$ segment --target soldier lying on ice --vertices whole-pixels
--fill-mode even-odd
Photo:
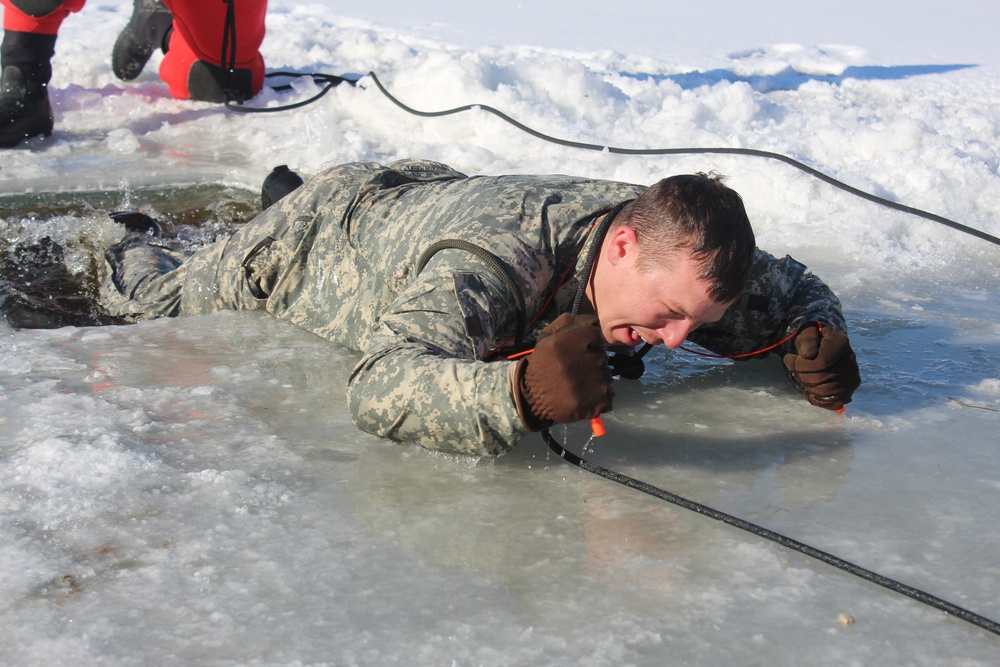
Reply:
[[[509,450],[525,434],[556,424],[596,417],[612,408],[612,378],[605,347],[662,343],[672,349],[688,339],[722,355],[751,354],[792,336],[775,349],[810,404],[836,410],[848,402],[861,381],[838,300],[825,284],[791,258],[778,259],[758,249],[740,197],[716,178],[701,174],[670,177],[650,187],[563,176],[468,177],[444,165],[424,160],[403,160],[387,165],[357,162],[328,169],[276,203],[229,237],[184,256],[149,243],[124,242],[109,251],[101,299],[109,313],[134,319],[205,314],[223,309],[260,309],[364,354],[348,381],[348,403],[357,427],[379,436],[447,452],[495,456]],[[533,348],[532,352],[511,361],[509,353]]]

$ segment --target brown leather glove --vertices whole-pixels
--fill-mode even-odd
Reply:
[[[590,315],[576,316],[567,313],[559,316],[553,323],[543,329],[532,353],[518,363],[514,388],[515,398],[522,421],[530,430],[537,431],[557,423],[568,423],[596,417],[612,408],[612,374],[607,362],[604,340],[596,318]]]
[[[856,357],[846,336],[831,326],[814,322],[802,327],[794,341],[795,352],[784,355],[783,362],[791,378],[803,391],[807,400],[813,405],[831,410],[839,410],[851,401],[851,396],[861,383]]]

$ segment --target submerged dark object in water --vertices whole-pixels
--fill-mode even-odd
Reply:
[[[158,237],[162,236],[162,231],[158,222],[153,218],[144,213],[135,211],[121,211],[108,214],[114,221],[124,226],[127,232],[152,237]]]
[[[0,218],[9,225],[0,241],[0,320],[15,328],[56,328],[64,326],[91,326],[124,323],[103,313],[98,304],[97,262],[101,261],[103,250],[92,246],[87,234],[74,228],[79,221],[107,215],[126,227],[126,236],[132,240],[168,237],[170,244],[201,244],[229,231],[257,214],[259,204],[253,192],[232,187],[211,184],[130,189],[126,194],[118,191],[66,192],[36,192],[0,195]],[[69,268],[64,256],[73,255],[78,266],[81,248],[84,256],[91,256],[91,266]],[[156,210],[156,219],[137,210]]]
[[[63,260],[63,248],[47,236],[36,242],[14,244],[0,252],[0,313],[9,325],[19,329],[56,328],[66,326],[90,326],[121,323],[120,319],[104,315],[97,306],[95,284],[88,284],[88,276],[92,271],[76,274],[71,273]]]

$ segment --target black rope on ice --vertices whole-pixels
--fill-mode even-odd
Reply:
[[[563,139],[542,133],[520,122],[496,108],[482,104],[471,104],[439,111],[422,111],[406,105],[388,91],[374,72],[370,71],[367,76],[373,81],[380,92],[396,106],[410,114],[422,117],[440,117],[478,109],[492,114],[528,134],[544,141],[566,147],[625,155],[672,155],[705,154],[740,155],[776,160],[785,163],[845,192],[879,205],[932,221],[1000,246],[1000,238],[937,214],[886,199],[851,186],[797,160],[784,154],[755,149],[731,147],[694,147],[637,149],[601,145]],[[266,75],[267,79],[274,76],[293,77],[310,77],[324,86],[316,95],[300,102],[274,107],[249,107],[228,100],[224,105],[230,110],[242,113],[269,113],[291,110],[305,106],[321,98],[342,82],[355,87],[359,80],[320,73],[274,72]],[[272,88],[281,91],[291,89],[288,84]]]
[[[304,73],[285,71],[277,71],[265,74],[265,78],[280,77],[295,78],[310,77],[318,84],[323,84],[322,89],[316,94],[302,101],[290,104],[272,107],[250,107],[231,101],[224,103],[227,109],[241,113],[269,113],[286,111],[306,106],[325,96],[330,90],[342,83],[346,83],[352,86],[356,86],[356,80],[329,74],[317,73]],[[276,91],[285,91],[293,88],[289,83],[271,87]]]
[[[570,452],[556,442],[547,430],[542,432],[543,438],[551,450],[569,463],[594,474],[753,534],[813,558],[848,573],[903,595],[944,612],[1000,636],[1000,624],[992,620],[918,589],[872,571],[828,553],[758,525],[687,499],[662,489],[592,463]]]
[[[369,72],[369,76],[381,92],[398,107],[411,114],[424,117],[439,117],[476,109],[488,112],[530,135],[548,142],[567,147],[626,155],[730,154],[750,156],[778,160],[833,186],[863,199],[886,207],[933,221],[1000,246],[1000,238],[936,214],[880,197],[851,186],[786,155],[757,149],[717,147],[701,148],[658,148],[642,149],[622,148],[567,140],[547,135],[523,124],[495,108],[481,104],[471,104],[440,111],[421,111],[408,106],[393,96],[383,85],[374,72]]]

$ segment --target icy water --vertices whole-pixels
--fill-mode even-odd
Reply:
[[[241,189],[221,185],[173,186],[130,188],[123,184],[118,190],[79,192],[34,192],[0,195],[0,315],[6,323],[16,328],[51,328],[64,325],[87,325],[114,323],[113,319],[101,315],[94,305],[97,284],[95,263],[105,248],[123,235],[125,228],[111,220],[109,213],[120,211],[145,211],[155,215],[165,237],[173,246],[190,247],[210,241],[252,217],[260,210],[260,199]]]
[[[1000,648],[999,637],[760,539],[586,473],[550,455],[539,437],[529,437],[510,455],[495,461],[449,458],[379,440],[354,429],[345,408],[344,385],[356,356],[258,313],[221,314],[124,326],[78,326],[0,331],[0,637],[8,664],[491,664],[691,665],[810,664],[992,665]],[[615,413],[605,418],[608,435],[592,442],[585,456],[604,466],[770,528],[997,620],[1000,616],[1000,532],[996,527],[1000,480],[995,434],[1000,423],[1000,307],[989,249],[929,228],[926,243],[954,243],[950,252],[972,258],[961,266],[904,266],[905,290],[863,256],[848,271],[828,266],[841,287],[865,383],[843,416],[808,407],[788,384],[776,360],[738,364],[659,350],[649,354],[643,380],[618,383]],[[108,192],[24,199],[4,214],[5,240],[50,237],[71,248],[86,233],[104,239],[119,233],[105,215],[123,202]],[[247,192],[226,195],[194,189],[191,209],[214,222],[196,230],[147,191],[129,192],[129,202],[166,220],[170,233],[195,240],[225,229],[257,204]],[[553,431],[578,454],[590,437],[589,424]]]

